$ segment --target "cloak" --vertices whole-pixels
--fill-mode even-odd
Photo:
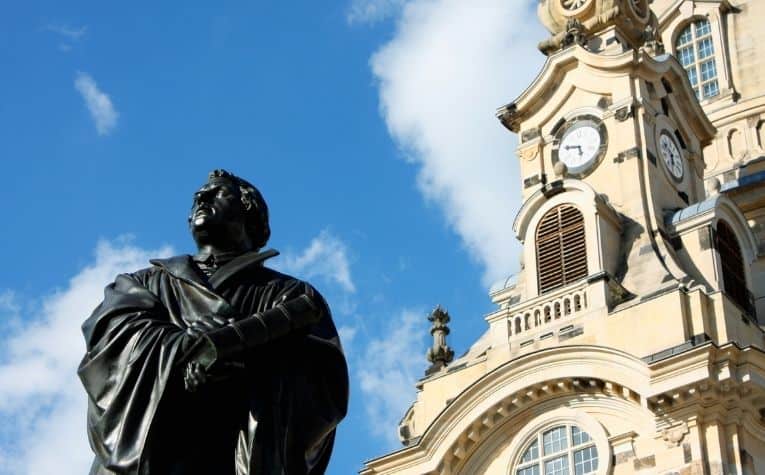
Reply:
[[[88,395],[87,427],[90,444],[96,455],[90,475],[132,474],[139,475],[199,474],[266,475],[317,475],[325,472],[333,444],[336,424],[346,415],[348,396],[348,373],[340,342],[325,301],[314,291],[324,315],[319,322],[248,351],[233,365],[218,367],[220,381],[209,382],[193,393],[183,389],[183,357],[195,338],[185,330],[196,320],[209,314],[238,319],[270,309],[279,302],[305,294],[309,284],[262,266],[262,262],[276,252],[243,254],[222,266],[207,280],[188,255],[152,261],[153,266],[131,274],[121,274],[105,289],[104,300],[82,326],[88,350],[77,371]]]

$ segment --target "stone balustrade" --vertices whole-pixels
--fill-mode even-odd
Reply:
[[[502,308],[488,315],[486,319],[492,327],[493,339],[497,344],[518,338],[532,338],[536,335],[543,332],[548,328],[561,326],[565,321],[570,320],[592,308],[593,304],[591,292],[595,289],[587,280],[557,289],[517,305],[512,305]],[[594,287],[602,287],[598,283]],[[599,301],[604,299],[595,298]]]

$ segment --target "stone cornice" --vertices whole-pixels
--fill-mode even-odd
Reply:
[[[443,474],[444,464],[459,464],[466,454],[491,428],[530,404],[576,392],[605,393],[632,401],[639,405],[640,395],[648,389],[643,385],[648,381],[647,366],[638,358],[614,349],[595,346],[569,346],[542,350],[524,355],[497,368],[480,378],[465,389],[436,416],[417,443],[409,447],[369,462],[367,470],[361,474],[385,473],[385,467],[395,465],[398,471],[416,465],[420,471],[420,464],[428,460],[442,464],[428,469]]]
[[[741,348],[731,342],[719,347],[709,343],[651,366],[652,372],[657,371],[658,385],[652,385],[652,393],[646,395],[648,407],[660,417],[676,419],[684,412],[698,412],[698,406],[707,408],[706,413],[711,414],[717,409],[723,416],[733,410],[741,410],[758,415],[765,406],[765,351],[753,347]],[[765,437],[765,428],[758,424],[759,430]]]
[[[520,131],[521,124],[541,110],[551,98],[550,90],[559,95],[558,89],[562,87],[575,88],[579,86],[565,83],[563,79],[569,71],[579,68],[588,68],[606,77],[622,77],[626,76],[651,78],[658,81],[662,78],[667,78],[673,83],[684,87],[676,87],[669,97],[681,117],[689,118],[689,125],[704,147],[715,138],[716,129],[694,96],[687,74],[678,61],[673,56],[665,55],[654,57],[642,51],[631,50],[619,55],[602,55],[590,53],[581,46],[574,46],[549,57],[538,75],[528,88],[513,102],[498,109],[497,116],[506,128],[514,132]],[[610,90],[594,91],[609,94]],[[561,94],[565,96],[571,94],[565,91]]]
[[[751,347],[742,349],[731,343],[719,347],[708,343],[649,365],[628,354],[604,347],[576,346],[549,349],[525,355],[497,368],[476,381],[455,398],[434,420],[416,444],[369,462],[362,475],[385,474],[387,467],[396,467],[397,473],[416,466],[416,473],[437,474],[456,473],[474,450],[502,424],[529,408],[547,404],[558,398],[586,394],[597,404],[616,399],[655,412],[659,430],[668,429],[701,405],[708,417],[735,417],[749,419],[765,406],[765,351]],[[765,428],[761,422],[749,421],[753,431],[765,438]]]

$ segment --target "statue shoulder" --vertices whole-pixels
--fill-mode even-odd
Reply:
[[[134,271],[118,274],[115,278],[113,283],[108,286],[111,287],[126,290],[130,288],[139,287],[150,288],[150,282],[161,272],[161,269],[155,266],[151,266]]]
[[[189,255],[181,255],[168,258],[161,258],[151,259],[149,262],[151,265],[129,273],[121,274],[118,278],[127,278],[144,285],[148,285],[149,281],[165,272],[172,273],[172,269],[179,268],[183,268],[188,266],[189,259]]]
[[[313,285],[306,281],[298,278],[275,270],[267,267],[262,267],[261,270],[263,272],[264,280],[267,284],[267,285],[276,287],[287,293],[303,294],[301,293],[311,292],[321,297],[320,292]]]

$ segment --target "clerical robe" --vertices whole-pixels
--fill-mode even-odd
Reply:
[[[87,351],[78,372],[89,396],[88,429],[90,443],[96,455],[90,474],[211,475],[315,475],[324,473],[333,444],[336,425],[346,414],[348,394],[347,368],[337,333],[324,300],[315,292],[324,314],[319,323],[245,352],[238,361],[220,362],[217,380],[206,383],[194,393],[184,390],[184,356],[196,337],[186,329],[201,316],[212,315],[238,319],[272,308],[275,304],[307,292],[306,283],[262,266],[266,254],[251,253],[238,257],[218,269],[209,279],[199,272],[189,255],[151,261],[153,266],[135,273],[119,275],[105,290],[105,298],[83,325]]]

